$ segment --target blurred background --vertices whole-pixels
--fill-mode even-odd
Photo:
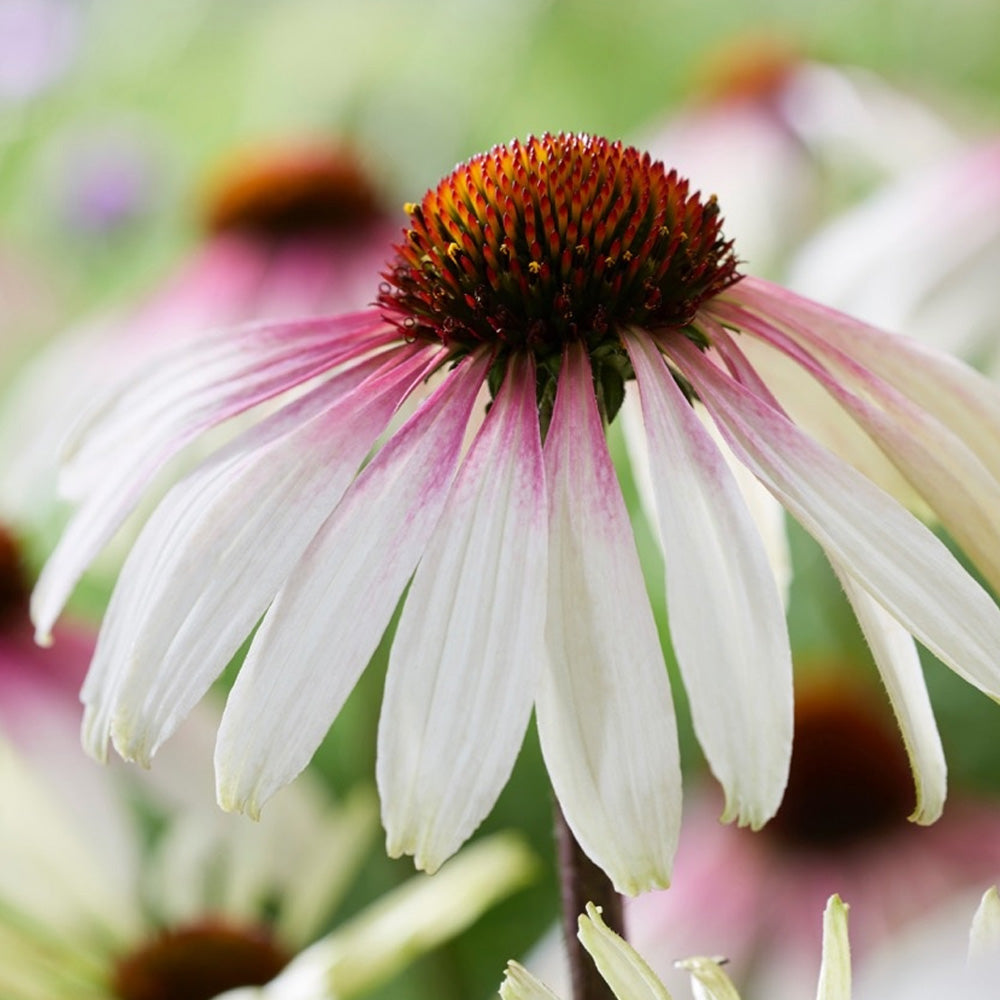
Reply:
[[[1000,5],[993,0],[840,0],[811,5],[785,0],[758,0],[756,4],[593,0],[372,0],[366,3],[293,0],[0,0],[0,387],[10,401],[0,432],[9,450],[31,437],[37,412],[23,406],[25,372],[60,338],[136,308],[157,295],[199,251],[216,225],[220,186],[248,151],[333,143],[351,147],[386,218],[403,223],[402,204],[417,199],[459,160],[512,137],[547,131],[587,131],[641,145],[718,195],[748,272],[786,281],[805,242],[832,220],[903,177],[1000,137]],[[539,877],[452,942],[370,996],[408,1000],[487,997],[496,989],[506,960],[530,952],[558,915],[550,838],[551,803],[535,737],[530,734],[516,772],[484,830],[519,829],[539,855]],[[838,586],[811,541],[792,534],[791,634],[803,685],[837,710],[844,691],[867,690],[874,705],[886,707],[868,652]],[[997,708],[926,656],[925,665],[949,764],[951,796],[993,808],[1000,786]],[[384,657],[377,656],[315,760],[317,775],[340,797],[371,784]],[[53,542],[64,512],[34,497],[29,507],[11,498],[4,513],[21,535],[33,570]],[[411,875],[411,864],[386,860],[377,836],[340,909],[342,918]],[[766,850],[809,858],[842,842],[828,831],[798,835],[791,820]],[[653,596],[663,595],[659,557],[627,469],[622,469]],[[714,795],[681,705],[682,754],[693,797]],[[739,897],[742,874],[760,863],[712,855],[713,892]],[[97,572],[83,586],[74,610],[83,619],[100,614],[113,576]],[[852,865],[865,836],[903,819],[912,806],[912,788],[897,814],[847,830]],[[885,756],[880,744],[862,753],[862,772]],[[984,888],[997,861],[990,856],[974,874]],[[746,970],[760,963],[760,940],[747,944]],[[823,762],[841,754],[835,739],[816,752]],[[856,740],[847,721],[833,728],[843,742]],[[766,887],[741,919],[756,920]],[[651,932],[669,960],[681,953]],[[947,219],[949,197],[943,192],[939,212]],[[942,225],[942,240],[963,237]]]

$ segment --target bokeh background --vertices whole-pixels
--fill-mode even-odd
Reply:
[[[642,0],[369,0],[0,0],[0,386],[10,385],[33,352],[85,318],[117,309],[152,290],[201,238],[204,191],[216,165],[236,148],[325,135],[352,142],[390,207],[416,199],[457,161],[508,138],[549,130],[586,131],[639,142],[708,101],[729,54],[772,43],[804,59],[867,69],[924,104],[963,136],[986,138],[1000,129],[1000,5],[994,0],[830,0],[813,5],[783,0],[696,2]],[[399,1000],[487,997],[497,987],[505,960],[525,954],[557,917],[557,896],[550,840],[551,803],[536,741],[531,733],[514,776],[483,831],[516,828],[530,839],[540,858],[540,875],[532,887],[497,907],[452,945],[422,960],[374,995]],[[864,675],[872,670],[862,638],[822,559],[804,536],[791,536],[796,579],[790,611],[793,644],[803,671],[817,661]],[[926,657],[926,666],[951,772],[951,785],[991,794],[1000,791],[997,708]],[[386,658],[379,654],[333,728],[314,766],[341,795],[373,778],[376,721]],[[376,843],[343,908],[346,914],[411,874],[409,861],[389,862]],[[663,590],[655,547],[625,472],[653,597]],[[97,573],[76,597],[77,614],[97,614],[107,594],[108,579]],[[693,773],[704,767],[681,705],[684,764]],[[832,214],[863,191],[848,184],[826,192],[822,214]],[[37,528],[29,543],[35,564],[55,536]],[[782,279],[781,257],[766,262],[770,277]],[[741,148],[725,152],[738,168]]]

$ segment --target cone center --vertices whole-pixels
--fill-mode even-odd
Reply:
[[[163,931],[120,960],[113,974],[113,994],[120,1000],[209,1000],[221,993],[237,987],[263,985],[275,977],[290,959],[265,930],[258,928],[236,928],[212,919],[179,928]]]
[[[795,729],[789,781],[781,808],[766,829],[784,844],[795,848],[826,850],[851,845],[895,827],[905,826],[906,817],[912,811],[914,798],[913,781],[902,741],[891,717],[877,710],[864,696],[832,691],[801,695],[796,706]]]
[[[504,351],[528,348],[542,361],[559,353],[568,340],[583,340],[593,358],[604,348],[621,350],[617,331],[626,326],[684,326],[692,320],[699,304],[738,279],[732,245],[722,237],[720,212],[714,198],[703,199],[675,172],[623,143],[582,135],[546,135],[497,147],[458,166],[417,204],[406,206],[411,219],[378,297],[388,319],[401,324],[408,336],[437,339],[461,353],[485,344]]]

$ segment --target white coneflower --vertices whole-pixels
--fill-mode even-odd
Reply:
[[[1000,261],[1000,141],[994,140],[961,150],[907,173],[825,227],[796,254],[789,275],[790,285],[829,305],[845,309],[873,323],[945,349],[1000,378],[1000,326],[997,321],[998,295],[996,276]]]
[[[866,68],[818,62],[786,35],[767,29],[738,33],[708,51],[695,70],[691,100],[660,127],[650,130],[643,143],[652,152],[718,194],[726,209],[727,232],[755,273],[768,274],[784,263],[803,237],[833,212],[884,182],[960,147],[960,139],[934,108]]]
[[[132,549],[109,607],[85,690],[85,744],[101,758],[110,739],[125,757],[146,761],[194,706],[263,615],[227,704],[216,753],[220,801],[252,813],[306,765],[350,692],[407,590],[392,648],[379,733],[378,778],[390,854],[409,853],[432,871],[475,830],[505,784],[534,707],[546,763],[563,813],[584,851],[628,894],[667,884],[681,810],[678,757],[667,671],[604,431],[633,379],[638,387],[666,567],[667,612],[698,738],[727,795],[724,818],[759,827],[777,810],[785,784],[792,737],[792,678],[784,610],[760,537],[723,456],[690,404],[698,399],[731,450],[821,544],[840,576],[872,645],[913,759],[924,820],[939,813],[944,775],[924,768],[937,739],[910,633],[975,686],[1000,696],[1000,609],[929,530],[846,459],[829,451],[792,421],[756,367],[756,357],[778,357],[803,385],[820,386],[871,449],[881,448],[993,579],[1000,579],[995,511],[1000,501],[1000,395],[957,363],[740,273],[717,206],[649,156],[604,138],[560,134],[499,146],[460,165],[416,205],[373,308],[344,316],[250,326],[205,337],[109,402],[71,452],[66,476],[84,503],[39,579],[32,610],[43,642],[76,581],[168,458],[208,428],[288,390],[309,388],[207,460],[167,495]],[[433,375],[436,385],[401,427],[391,421]]]
[[[461,931],[497,900],[523,886],[532,871],[532,859],[520,841],[503,834],[477,842],[433,879],[418,875],[322,937],[332,910],[360,866],[374,821],[371,799],[359,797],[338,808],[307,782],[291,790],[261,824],[221,823],[222,813],[156,811],[170,804],[145,786],[144,804],[165,826],[152,844],[134,803],[136,789],[121,785],[122,775],[102,771],[106,787],[75,810],[61,788],[67,777],[82,774],[93,793],[94,767],[83,758],[63,757],[59,787],[0,736],[0,841],[5,855],[0,877],[0,995],[27,1000],[207,1000],[236,987],[262,986],[273,1000],[339,1000],[364,993],[414,959]]]

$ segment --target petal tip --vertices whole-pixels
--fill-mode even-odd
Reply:
[[[149,733],[142,727],[136,727],[131,720],[117,715],[111,722],[110,735],[112,744],[122,759],[130,763],[134,763],[145,769],[149,769],[157,747],[149,738]]]
[[[235,782],[217,783],[216,800],[220,808],[227,813],[242,813],[254,821],[259,821],[261,814],[261,803],[254,792],[244,794]]]

